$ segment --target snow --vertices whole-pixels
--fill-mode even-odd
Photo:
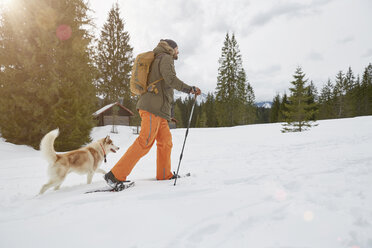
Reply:
[[[270,108],[273,106],[269,103],[265,103],[263,106],[263,108]]]
[[[50,190],[40,196],[36,195],[47,179],[47,164],[38,151],[28,147],[9,144],[0,139],[0,247],[172,247],[189,248],[196,247],[319,248],[372,248],[372,116],[347,119],[318,121],[319,126],[302,133],[280,133],[281,124],[268,124],[241,126],[228,128],[191,129],[187,140],[180,173],[191,172],[191,177],[179,179],[175,188],[172,181],[155,181],[156,146],[137,165],[128,179],[136,180],[136,186],[120,193],[103,193],[83,194],[88,190],[99,188],[105,185],[101,174],[96,174],[91,185],[86,185],[86,177],[70,173],[59,191]],[[92,139],[98,139],[109,134],[115,143],[122,148],[117,154],[109,154],[107,164],[102,164],[102,169],[109,170],[126,150],[136,137],[129,127],[118,126],[119,134],[110,134],[111,126],[95,128],[92,132]],[[172,130],[174,147],[172,155],[173,169],[176,169],[186,129]]]

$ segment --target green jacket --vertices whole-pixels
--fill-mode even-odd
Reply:
[[[174,66],[174,59],[173,57],[174,51],[165,41],[161,41],[158,45],[153,51],[154,51],[156,57],[151,66],[148,78],[148,84],[162,78],[164,79],[156,84],[156,86],[158,93],[150,92],[146,92],[145,94],[141,95],[137,103],[137,109],[144,110],[149,112],[157,116],[161,117],[170,121],[172,116],[171,114],[172,110],[172,106],[174,101],[174,89],[187,93],[190,93],[191,87],[183,82],[177,78]]]

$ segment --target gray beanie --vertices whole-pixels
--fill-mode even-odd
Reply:
[[[164,41],[168,43],[168,45],[174,49],[179,46],[177,45],[178,44],[174,41],[170,39],[163,39],[160,41]]]

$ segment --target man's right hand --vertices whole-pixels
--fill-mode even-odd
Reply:
[[[189,93],[194,94],[197,96],[201,94],[201,90],[197,87],[193,86],[191,92]]]

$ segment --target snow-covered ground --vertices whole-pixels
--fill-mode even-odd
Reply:
[[[136,166],[129,179],[136,181],[136,186],[120,193],[105,193],[83,194],[87,190],[99,188],[105,185],[101,174],[96,174],[91,185],[86,185],[86,176],[70,174],[59,191],[48,190],[42,197],[36,195],[47,179],[47,164],[38,151],[25,146],[19,146],[0,141],[0,247],[106,247],[180,247],[184,248],[203,247],[306,248],[372,248],[372,116],[348,119],[319,121],[319,126],[307,132],[282,134],[280,124],[269,124],[210,129],[191,129],[189,134],[181,167],[181,172],[192,172],[192,177],[180,179],[175,188],[172,181],[154,181],[156,146]],[[128,127],[119,127],[119,133],[110,136],[121,149],[118,154],[109,154],[107,164],[101,165],[106,171],[111,168],[136,137]],[[174,147],[172,156],[173,168],[177,166],[185,129],[172,130]],[[97,140],[110,132],[111,126],[93,129],[92,137]]]

